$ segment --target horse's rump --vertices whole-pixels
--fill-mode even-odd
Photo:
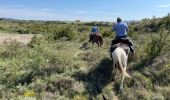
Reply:
[[[100,40],[102,39],[102,36],[101,35],[91,34],[90,35],[90,39],[93,40],[97,40],[95,41]]]
[[[93,41],[91,42],[96,42],[97,44],[100,43],[100,47],[103,43],[103,39],[101,35],[90,34],[89,37],[90,38],[90,42]]]
[[[130,51],[130,49],[128,45],[129,44],[122,43],[119,43],[112,45],[110,49],[111,54],[116,48],[120,47],[125,51],[126,55],[128,55]]]
[[[113,67],[116,67],[122,74],[124,76],[130,77],[130,75],[126,72],[127,62],[128,57],[125,52],[121,47],[117,47],[112,53],[113,65]]]

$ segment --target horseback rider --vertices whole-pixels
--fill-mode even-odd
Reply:
[[[91,34],[95,35],[99,35],[99,30],[97,26],[97,25],[94,24],[92,30],[91,29]]]
[[[130,46],[130,51],[131,51],[133,55],[135,53],[132,42],[128,37],[127,39],[128,25],[126,23],[122,22],[122,19],[118,17],[117,20],[117,21],[116,25],[114,25],[112,30],[116,32],[116,36],[114,40],[112,40],[111,49],[110,47],[110,52],[114,51],[112,50],[112,46],[116,44],[121,42],[122,43],[128,44],[129,48]]]
[[[96,24],[94,24],[91,30],[91,33],[89,35],[89,43],[90,41],[91,36],[95,35],[98,36],[99,34],[99,30]]]

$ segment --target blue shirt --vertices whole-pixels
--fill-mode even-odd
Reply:
[[[96,33],[97,32],[99,31],[98,27],[93,27],[91,31],[92,32]]]
[[[114,30],[116,32],[116,36],[120,37],[123,36],[127,36],[128,29],[128,25],[126,23],[121,22],[117,23],[113,28],[113,32]]]

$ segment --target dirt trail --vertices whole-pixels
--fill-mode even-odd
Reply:
[[[29,42],[34,35],[32,34],[12,34],[4,33],[0,32],[0,44],[4,42],[5,41],[15,40],[19,42],[25,43],[25,44]]]

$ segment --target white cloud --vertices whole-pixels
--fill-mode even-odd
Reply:
[[[19,19],[25,19],[32,20],[30,19],[39,20],[55,20],[59,19],[60,20],[64,20],[65,17],[66,16],[59,13],[53,9],[42,8],[40,9],[36,9],[20,6],[0,6],[0,17],[14,18]]]
[[[70,11],[65,11],[67,12],[77,14],[88,14],[88,12],[87,11],[79,10],[68,10]]]
[[[0,5],[0,8],[22,8],[26,6],[20,5]]]
[[[170,3],[166,4],[160,5],[157,5],[157,7],[162,8],[166,8],[170,7]]]
[[[99,21],[104,20],[102,21],[107,21],[111,20],[112,22],[113,18],[111,17],[117,16],[124,15],[123,13],[119,13],[108,11],[109,12],[99,11],[94,11],[76,10],[59,10],[47,8],[36,8],[28,7],[20,5],[14,5],[16,6],[10,5],[4,5],[0,6],[0,17],[11,18],[21,19],[36,20],[69,20],[67,21],[73,20],[71,21],[79,19],[83,21],[92,21],[94,20]]]

